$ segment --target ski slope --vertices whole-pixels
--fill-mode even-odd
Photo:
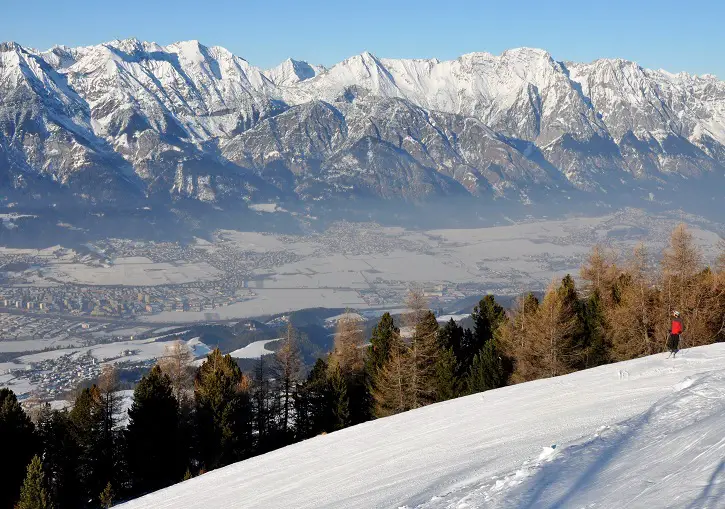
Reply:
[[[120,506],[125,509],[318,508],[418,508],[422,509],[507,508],[725,508],[725,343],[685,350],[675,359],[667,359],[665,354],[605,366],[560,377],[523,384],[449,401],[329,434],[211,472]]]

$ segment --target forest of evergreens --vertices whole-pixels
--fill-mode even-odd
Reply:
[[[351,313],[339,320],[333,350],[305,374],[300,356],[298,333],[290,323],[278,352],[261,358],[252,372],[244,373],[232,358],[214,349],[198,368],[184,342],[175,342],[137,385],[127,421],[123,423],[114,368],[106,368],[95,385],[78,391],[71,409],[52,409],[48,403],[26,411],[9,389],[0,389],[0,437],[3,442],[3,459],[0,463],[0,509],[87,508],[106,507],[253,456],[322,434],[448,399],[664,351],[672,310],[681,311],[684,327],[681,349],[725,340],[725,247],[714,266],[707,266],[689,231],[682,225],[673,231],[668,248],[654,261],[642,245],[622,256],[596,246],[582,267],[577,282],[571,275],[551,284],[540,299],[532,293],[519,296],[511,310],[504,310],[491,295],[483,297],[472,311],[472,329],[464,329],[452,320],[440,326],[421,292],[411,291],[406,302],[407,312],[397,318],[384,313],[368,338]]]

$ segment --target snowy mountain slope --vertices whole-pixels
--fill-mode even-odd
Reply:
[[[90,199],[111,199],[121,193],[130,199],[138,192],[133,171],[104,141],[95,136],[91,127],[88,106],[68,84],[65,76],[58,73],[41,58],[16,44],[0,44],[0,142],[6,163],[0,166],[0,180],[6,190],[34,193],[45,191],[57,182]]]
[[[163,508],[362,508],[585,507],[589,508],[722,507],[725,502],[725,419],[725,344],[684,350],[674,361],[663,354],[588,370],[565,376],[513,386],[447,402],[325,435],[215,471],[119,506],[128,509]]]
[[[356,195],[415,201],[437,195],[465,193],[484,198],[503,197],[518,201],[546,200],[567,191],[585,191],[598,199],[630,193],[640,197],[682,186],[693,186],[699,178],[716,176],[717,188],[725,175],[725,83],[713,77],[651,71],[624,60],[601,60],[588,64],[559,62],[543,49],[517,48],[498,55],[471,53],[451,61],[386,59],[364,52],[328,68],[290,59],[269,70],[261,70],[223,48],[187,41],[166,45],[127,39],[81,48],[56,47],[42,53],[9,42],[0,47],[0,161],[14,169],[4,179],[17,187],[34,174],[49,177],[49,184],[85,197],[100,177],[108,194],[124,198],[130,180],[149,199],[190,199],[210,202],[284,198],[307,201]],[[19,122],[15,119],[44,119],[43,141],[35,136],[36,120]],[[373,150],[362,158],[360,147]],[[80,192],[72,183],[83,182]]]
[[[315,76],[325,70],[324,66],[312,65],[306,62],[296,60],[289,58],[274,68],[264,71],[264,75],[272,82],[276,85],[282,87],[290,86]]]

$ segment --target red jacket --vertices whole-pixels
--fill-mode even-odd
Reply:
[[[672,320],[671,330],[671,334],[681,334],[683,330],[682,322],[680,318],[676,318]]]

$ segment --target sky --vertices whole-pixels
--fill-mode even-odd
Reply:
[[[725,1],[719,0],[577,0],[475,0],[360,0],[355,2],[322,0],[206,1],[129,0],[115,1],[91,0],[5,0],[0,16],[0,41],[14,41],[40,50],[57,45],[80,46],[133,37],[162,44],[195,38],[207,46],[220,45],[260,67],[269,68],[290,57],[328,66],[364,51],[386,58],[426,58],[453,59],[468,52],[483,51],[499,54],[507,48],[526,46],[547,49],[556,59],[589,62],[598,58],[627,58],[645,67],[702,74],[711,73],[725,80],[725,32],[722,28],[725,17]]]

